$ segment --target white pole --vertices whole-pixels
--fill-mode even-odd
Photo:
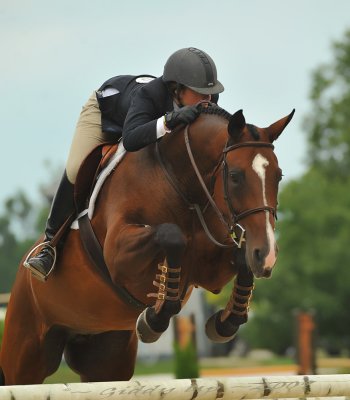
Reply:
[[[255,377],[209,378],[172,380],[168,379],[136,379],[126,382],[108,382],[41,385],[7,386],[0,387],[0,400],[98,400],[102,399],[135,400],[157,399],[162,400],[215,400],[219,399],[226,400],[236,400],[292,398],[329,397],[350,396],[350,374],[342,375],[323,375]]]

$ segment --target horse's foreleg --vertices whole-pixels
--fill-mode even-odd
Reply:
[[[215,342],[225,343],[233,339],[241,325],[247,322],[248,316],[249,304],[254,286],[254,276],[250,270],[246,265],[242,265],[239,270],[229,301],[224,309],[219,311],[209,318],[206,324],[206,333],[209,339]]]
[[[158,292],[148,295],[156,298],[156,303],[153,307],[149,307],[142,312],[137,320],[136,331],[139,339],[143,342],[148,343],[155,342],[168,327],[171,317],[178,313],[181,309],[180,291],[181,267],[181,260],[186,244],[186,239],[177,225],[171,224],[162,224],[157,227],[154,237],[155,244],[161,248],[165,254],[165,258],[164,263],[158,266],[159,271],[153,284],[158,288]]]

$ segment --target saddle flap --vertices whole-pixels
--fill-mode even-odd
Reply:
[[[118,149],[118,143],[102,143],[94,148],[84,160],[81,165],[78,172],[76,182],[74,188],[74,196],[77,212],[79,213],[88,207],[88,203],[98,175],[102,169],[106,167],[109,161]]]

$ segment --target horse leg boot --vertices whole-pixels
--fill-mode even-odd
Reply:
[[[248,316],[249,305],[254,287],[254,276],[250,270],[246,265],[242,265],[240,268],[235,280],[233,289],[229,301],[224,309],[219,311],[209,318],[205,328],[208,338],[215,342],[224,343],[233,339],[241,325],[247,322]]]
[[[55,236],[66,221],[71,216],[75,213],[74,196],[74,185],[69,181],[65,171],[63,175],[54,198],[46,225],[44,242],[40,245],[41,249],[38,253],[25,260],[24,265],[27,268],[32,272],[34,276],[40,280],[45,281],[52,270],[54,266],[56,257],[56,248],[59,252],[63,245],[63,240],[61,236],[56,245],[53,244],[53,240]]]
[[[181,231],[176,224],[162,224],[157,229],[155,236],[155,241],[165,252],[166,257],[163,264],[157,265],[160,273],[156,275],[156,279],[152,283],[158,288],[158,292],[147,295],[156,298],[155,306],[146,308],[140,315],[137,321],[136,328],[136,332],[138,337],[142,342],[147,343],[155,342],[168,327],[171,317],[180,312],[181,308],[180,292],[180,281],[181,269],[180,264],[182,255],[186,245],[186,241]]]

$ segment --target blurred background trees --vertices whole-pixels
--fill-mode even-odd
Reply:
[[[279,199],[279,220],[277,224],[278,243],[280,251],[276,267],[271,280],[260,280],[256,282],[250,320],[242,330],[241,336],[245,338],[251,346],[268,348],[281,354],[294,343],[295,325],[293,314],[297,309],[307,311],[312,310],[315,314],[319,344],[329,351],[335,353],[345,348],[350,350],[350,315],[346,308],[350,301],[349,283],[350,279],[350,31],[347,31],[342,40],[333,44],[334,59],[331,64],[319,66],[313,73],[310,93],[311,111],[305,118],[304,129],[308,145],[308,158],[305,162],[307,167],[305,174],[299,178],[288,182],[281,187]],[[224,303],[228,295],[226,290],[218,301]]]
[[[249,323],[245,325],[240,334],[252,347],[264,347],[283,354],[294,343],[294,314],[295,310],[313,311],[318,329],[319,344],[329,351],[335,353],[345,348],[350,350],[350,315],[346,308],[350,301],[350,102],[350,31],[347,31],[341,41],[332,44],[334,58],[331,64],[319,66],[313,73],[310,92],[311,110],[305,118],[304,129],[308,145],[308,157],[305,161],[307,168],[303,176],[287,182],[281,186],[279,204],[279,220],[277,224],[277,232],[280,251],[277,265],[271,280],[257,280],[253,299]],[[24,193],[19,192],[6,200],[0,215],[0,292],[10,291],[20,259],[28,248],[42,233],[50,202],[49,195],[44,193],[42,204],[32,204]],[[227,288],[220,296],[208,296],[210,303],[219,305],[227,301],[231,288]]]
[[[31,201],[25,193],[19,191],[5,200],[1,208],[0,217],[0,293],[5,293],[10,292],[12,286],[16,275],[19,263],[23,256],[43,232],[54,190],[52,183],[40,187],[41,199],[38,203]],[[57,183],[57,179],[52,175],[51,182]]]
[[[47,212],[47,206],[41,205],[37,208],[27,197],[23,192],[18,192],[6,200],[3,207],[4,210],[0,216],[0,271],[1,275],[0,284],[0,293],[10,292],[17,270],[18,265],[20,260],[28,249],[38,237],[43,228],[45,215]]]

